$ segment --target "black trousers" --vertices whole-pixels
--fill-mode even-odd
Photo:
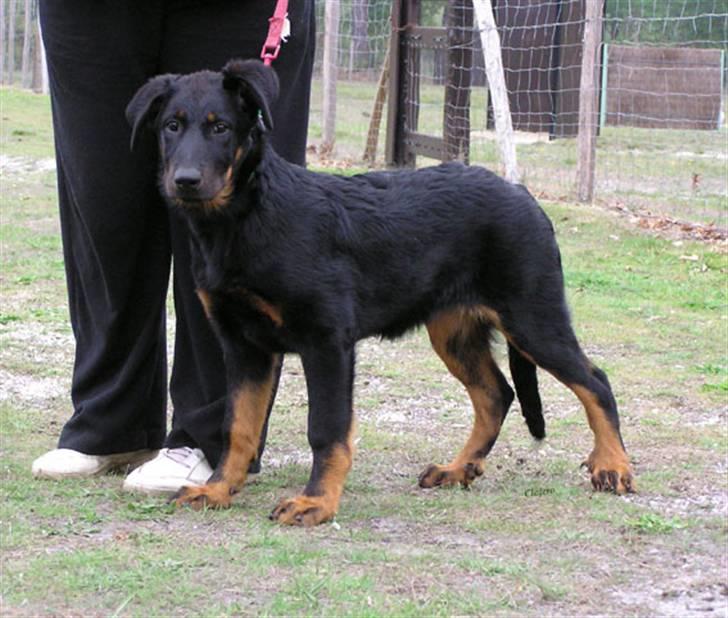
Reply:
[[[184,73],[205,69],[219,70],[230,57],[258,58],[276,0],[146,0],[142,3],[110,0],[40,0],[42,32],[47,55],[56,146],[60,214],[71,322],[77,345],[71,391],[74,412],[60,435],[59,446],[91,454],[106,454],[163,446],[198,446],[214,467],[223,449],[221,432],[226,387],[222,353],[194,292],[186,227],[163,206],[156,185],[157,160],[153,137],[130,153],[130,131],[123,111],[136,90],[150,77],[160,73]],[[273,111],[275,127],[272,141],[279,153],[292,162],[304,163],[315,27],[313,0],[290,2],[291,35],[274,64],[281,81],[281,96]],[[167,395],[166,297],[172,260],[176,323],[173,366],[169,389],[174,411],[172,429],[165,443]]]

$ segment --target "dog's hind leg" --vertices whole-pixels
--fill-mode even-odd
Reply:
[[[352,405],[354,370],[354,351],[331,347],[309,351],[301,355],[307,384],[309,403],[308,438],[313,454],[313,464],[309,481],[301,495],[290,499],[283,499],[271,513],[270,518],[283,524],[307,526],[315,525],[332,519],[337,512],[346,477],[352,465],[353,449],[353,414]]]
[[[554,302],[538,308],[532,303],[521,308],[521,312],[511,312],[508,318],[503,320],[502,326],[510,344],[517,348],[522,354],[549,372],[574,392],[584,406],[589,424],[594,435],[595,445],[586,462],[592,476],[592,483],[595,489],[615,492],[619,494],[634,491],[633,476],[622,439],[616,402],[606,375],[589,361],[581,349],[571,326],[565,306],[559,309],[560,303]]]
[[[274,393],[279,374],[280,362],[279,357],[250,346],[244,346],[227,343],[225,347],[228,387],[228,394],[223,433],[224,452],[213,474],[205,485],[198,487],[184,487],[171,499],[179,506],[188,504],[195,508],[209,507],[220,508],[229,507],[233,495],[241,489],[247,476],[249,465],[256,457],[261,435]]]
[[[599,491],[613,491],[618,494],[636,491],[633,475],[620,432],[619,421],[616,403],[606,376],[602,370],[592,364],[585,358],[586,370],[575,380],[565,383],[577,396],[585,408],[589,423],[595,438],[595,447],[585,462],[591,474],[592,486]]]
[[[432,345],[452,374],[464,384],[472,401],[475,417],[472,432],[464,447],[451,463],[444,465],[430,465],[419,476],[419,486],[427,488],[437,486],[459,484],[467,488],[477,476],[482,475],[484,460],[492,448],[499,434],[501,426],[514,396],[513,392],[491,355],[489,337],[491,325],[475,314],[467,310],[460,309],[442,313],[426,324]]]

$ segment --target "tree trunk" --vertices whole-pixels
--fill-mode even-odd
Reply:
[[[32,77],[31,55],[33,42],[33,0],[24,0],[24,21],[23,44],[22,54],[21,77],[21,83],[24,88],[31,87]]]
[[[445,99],[443,124],[444,134],[444,160],[458,160],[467,164],[469,160],[470,140],[470,109],[471,77],[473,62],[473,16],[470,0],[448,0],[446,14],[447,45],[448,43],[445,84]]]
[[[37,13],[33,22],[34,36],[35,43],[33,47],[33,73],[31,87],[35,93],[47,92],[43,90],[44,85],[44,52],[39,23],[39,19]]]
[[[4,83],[5,79],[7,48],[6,38],[7,30],[5,6],[5,0],[0,0],[0,83]]]
[[[351,30],[352,44],[351,48],[352,58],[351,65],[353,69],[358,69],[364,67],[369,67],[370,62],[369,53],[368,28],[368,0],[352,0],[352,23]]]
[[[16,0],[9,0],[8,15],[7,59],[7,84],[14,84],[15,62],[15,48],[16,6]]]
[[[388,86],[390,58],[390,51],[388,47],[386,53],[377,88],[377,92],[373,106],[363,159],[373,165],[375,161],[384,104]]]
[[[329,154],[333,148],[335,139],[336,107],[337,54],[339,37],[340,0],[325,0],[325,22],[323,60],[323,139],[321,149],[324,155]]]

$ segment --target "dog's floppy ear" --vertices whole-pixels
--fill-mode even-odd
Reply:
[[[222,68],[223,80],[223,87],[228,90],[237,91],[247,106],[251,106],[260,111],[265,127],[270,131],[273,127],[273,123],[270,109],[277,99],[279,92],[279,83],[275,71],[258,60],[243,60],[235,59],[230,61]]]
[[[136,92],[126,109],[126,118],[132,128],[131,147],[133,149],[137,140],[140,130],[150,122],[158,113],[162,103],[170,94],[172,82],[178,77],[174,75],[161,75],[151,79]]]

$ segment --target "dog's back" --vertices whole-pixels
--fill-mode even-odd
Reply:
[[[511,303],[514,296],[531,295],[532,302],[563,303],[560,260],[551,222],[525,188],[511,184],[484,168],[451,163],[413,171],[379,172],[350,176],[319,174],[284,163],[274,153],[260,172],[262,210],[279,235],[291,237],[285,247],[295,245],[319,280],[335,282],[340,303],[352,300],[358,328],[356,338],[379,334],[391,337],[427,320],[434,313],[455,305],[488,305],[498,310]],[[290,187],[288,200],[280,197]],[[275,258],[278,264],[286,260]]]

